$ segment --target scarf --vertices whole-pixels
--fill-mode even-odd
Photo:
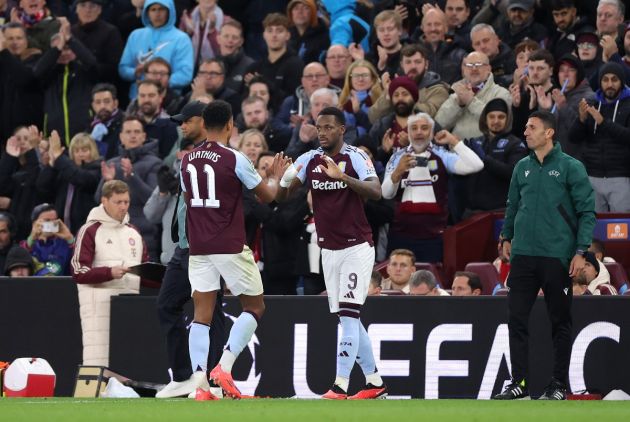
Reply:
[[[33,15],[27,14],[25,10],[19,9],[18,12],[19,19],[26,28],[30,28],[37,24],[49,15],[49,11],[45,8]]]

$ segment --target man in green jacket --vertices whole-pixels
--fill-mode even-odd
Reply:
[[[524,133],[530,154],[518,162],[514,170],[510,184],[504,225],[501,235],[504,257],[511,259],[511,270],[507,283],[509,289],[508,300],[509,318],[508,322],[512,372],[512,381],[503,392],[493,398],[505,400],[528,398],[528,326],[529,316],[539,290],[543,290],[552,329],[554,366],[552,379],[540,399],[559,400],[566,399],[567,384],[571,345],[572,320],[571,315],[572,293],[571,277],[580,273],[585,263],[585,255],[590,245],[595,224],[595,207],[594,194],[585,169],[581,162],[562,152],[559,143],[554,143],[553,138],[556,131],[556,120],[553,114],[537,110],[529,116]]]

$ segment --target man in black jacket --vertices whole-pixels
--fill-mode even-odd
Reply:
[[[88,131],[96,142],[100,154],[104,159],[108,160],[118,155],[119,145],[120,147],[119,136],[124,116],[123,112],[118,107],[118,98],[116,86],[106,83],[99,83],[92,90],[92,99],[91,106],[94,117],[89,127]]]
[[[242,47],[244,42],[243,31],[242,25],[238,21],[232,20],[224,23],[219,32],[217,39],[220,54],[218,57],[224,62],[226,69],[225,83],[227,87],[240,94],[242,93],[244,84],[244,75],[248,67],[255,61],[245,54]]]

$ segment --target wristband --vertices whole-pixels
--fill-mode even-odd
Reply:
[[[292,165],[290,165],[285,172],[282,177],[279,183],[281,187],[286,188],[288,188],[297,175],[298,172],[296,168]]]

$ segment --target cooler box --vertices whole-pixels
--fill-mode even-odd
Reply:
[[[56,379],[55,372],[46,360],[41,358],[19,358],[14,361],[5,372],[4,377],[4,393],[6,397],[53,397]]]

